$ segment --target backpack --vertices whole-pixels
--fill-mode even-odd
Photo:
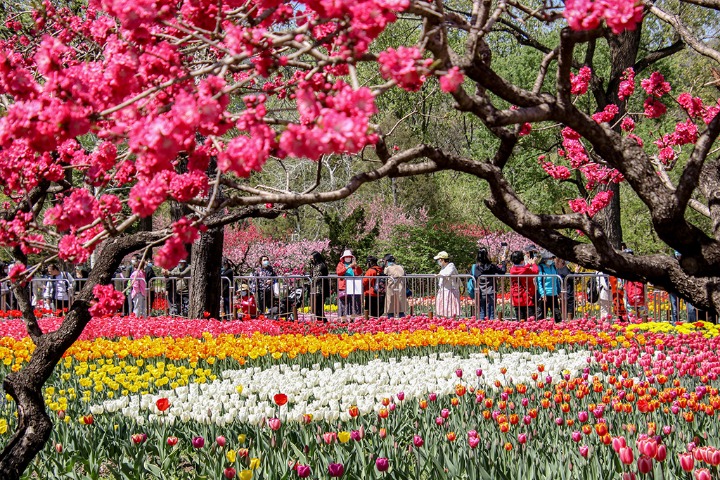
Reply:
[[[471,299],[475,299],[475,267],[476,265],[474,264],[471,269],[471,273],[472,277],[467,281],[467,292]]]
[[[632,306],[640,306],[644,305],[644,285],[640,282],[625,282],[625,290],[628,300],[628,304]]]
[[[600,289],[599,280],[597,275],[593,275],[590,279],[588,283],[586,292],[587,296],[587,302],[592,303],[596,303],[599,301]]]
[[[387,276],[381,273],[377,273],[375,281],[373,288],[375,294],[382,296],[386,295],[387,287]]]

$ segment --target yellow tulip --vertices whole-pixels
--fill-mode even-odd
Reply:
[[[261,463],[260,458],[259,458],[256,457],[251,459],[249,465],[250,469],[254,470],[259,468]]]
[[[351,436],[350,432],[346,431],[341,431],[340,433],[339,431],[337,437],[340,443],[346,443],[350,440]]]
[[[4,419],[0,419],[0,435],[4,434],[6,433],[8,429],[8,425],[6,420]]]
[[[238,436],[238,440],[240,444],[244,444],[246,440],[246,434],[241,434]]]
[[[249,470],[245,469],[247,470],[242,470],[239,474],[239,476],[240,480],[249,480],[252,478],[253,474],[252,470]]]
[[[231,449],[226,452],[226,457],[228,461],[228,462],[233,463],[236,461],[236,451]]]

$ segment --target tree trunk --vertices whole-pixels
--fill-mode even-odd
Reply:
[[[617,118],[621,118],[626,112],[626,102],[618,99],[618,89],[623,72],[628,68],[634,66],[637,60],[641,34],[641,27],[633,31],[626,31],[618,35],[607,35],[607,41],[610,47],[611,61],[611,70],[607,89],[605,93],[605,103],[618,105],[619,111]],[[621,220],[620,184],[609,184],[605,190],[613,192],[613,196],[610,203],[603,211],[603,221],[606,235],[615,249],[619,249],[623,239]],[[614,127],[616,131],[620,131],[620,124]],[[601,110],[606,105],[601,105]]]
[[[117,238],[109,240],[98,254],[96,262],[85,285],[77,295],[61,325],[56,331],[33,337],[36,347],[30,360],[20,371],[9,373],[3,382],[3,388],[17,403],[18,427],[0,454],[0,477],[4,480],[18,480],[30,463],[42,449],[50,436],[53,425],[47,413],[42,393],[42,388],[67,349],[76,341],[91,318],[89,310],[94,295],[92,291],[95,285],[109,283],[113,274],[123,258],[152,241],[157,240],[157,236],[151,233],[143,232],[127,237]],[[26,323],[31,323],[30,319],[25,319]]]
[[[207,311],[212,318],[220,318],[221,279],[220,275],[224,238],[224,227],[217,227],[202,233],[200,239],[192,245],[189,318],[203,318]]]

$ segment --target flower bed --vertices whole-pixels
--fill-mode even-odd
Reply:
[[[606,320],[582,319],[560,324],[546,321],[518,323],[414,317],[339,323],[149,319],[115,317],[94,320],[58,366],[43,395],[57,422],[51,441],[28,472],[42,478],[82,474],[92,478],[295,478],[519,478],[689,478],[717,478],[720,459],[718,428],[714,416],[720,405],[718,390],[720,331],[711,324],[613,323]],[[0,357],[3,374],[21,367],[33,352],[18,320],[0,322]],[[13,403],[1,406],[0,437],[6,439],[14,427]],[[40,324],[46,332],[58,327],[59,319],[43,319]]]

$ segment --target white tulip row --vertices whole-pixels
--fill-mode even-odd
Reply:
[[[459,383],[489,391],[495,389],[495,381],[534,384],[531,375],[538,372],[538,365],[543,364],[545,368],[539,379],[552,378],[552,382],[558,382],[564,373],[576,377],[588,363],[589,352],[585,351],[568,352],[559,350],[538,354],[515,352],[501,355],[495,352],[471,354],[468,358],[447,353],[377,360],[364,364],[336,364],[332,367],[301,368],[297,365],[278,365],[263,369],[256,367],[222,372],[222,378],[208,384],[195,384],[150,395],[133,395],[106,401],[90,408],[94,416],[118,411],[144,425],[145,421],[214,423],[221,426],[236,422],[258,424],[267,418],[277,417],[285,421],[302,421],[306,414],[312,415],[314,420],[347,421],[350,417],[348,411],[351,406],[357,406],[362,416],[380,411],[383,398],[390,398],[395,403],[400,403],[395,396],[404,391],[405,401],[426,397],[432,392],[442,395],[452,394]],[[277,408],[272,397],[278,393],[285,393],[290,401],[285,405]],[[156,400],[164,397],[170,400],[170,408],[163,413],[156,408]],[[457,376],[457,370],[462,370],[462,379]],[[482,376],[475,375],[478,369],[482,370]],[[504,375],[501,368],[508,369]]]

